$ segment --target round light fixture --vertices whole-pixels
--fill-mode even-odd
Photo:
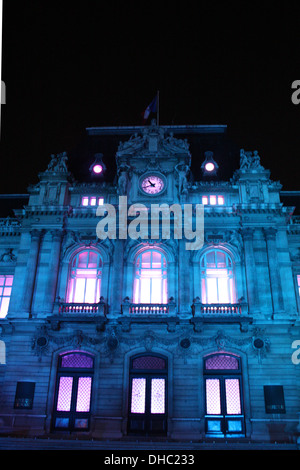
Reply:
[[[103,170],[103,169],[102,165],[98,164],[95,164],[92,169],[93,172],[97,174],[100,174]]]
[[[215,169],[215,165],[213,163],[209,162],[205,164],[205,170],[209,172],[213,171]]]

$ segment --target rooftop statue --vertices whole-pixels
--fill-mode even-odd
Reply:
[[[260,157],[257,150],[253,151],[254,152],[250,151],[245,152],[243,148],[240,151],[240,169],[243,170],[264,170],[264,168],[260,163]]]
[[[47,167],[46,172],[67,173],[68,173],[67,163],[66,163],[68,159],[66,151],[56,155],[52,154],[51,156],[51,160]]]

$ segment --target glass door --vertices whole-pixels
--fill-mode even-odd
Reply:
[[[132,360],[130,376],[130,393],[129,408],[128,433],[147,434],[165,434],[167,429],[167,408],[166,397],[167,381],[166,360],[157,356],[139,356]]]

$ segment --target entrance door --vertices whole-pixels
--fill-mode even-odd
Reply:
[[[128,431],[130,433],[149,435],[154,434],[166,434],[167,428],[167,359],[160,356],[141,356],[136,356],[131,360],[130,377],[130,393],[129,408]]]
[[[205,418],[207,435],[212,435],[216,437],[231,437],[245,434],[244,423],[241,371],[240,360],[237,356],[226,354],[214,354],[205,359],[205,374],[204,378],[206,403],[206,413]]]

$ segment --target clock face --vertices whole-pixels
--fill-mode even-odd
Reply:
[[[158,194],[162,192],[164,188],[164,181],[159,177],[155,175],[151,175],[146,177],[142,180],[141,187],[144,192],[151,195]]]

